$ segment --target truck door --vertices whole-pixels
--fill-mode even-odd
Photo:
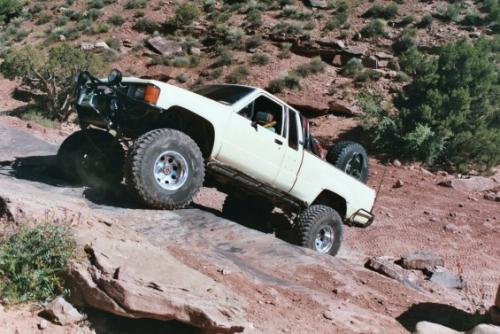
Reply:
[[[246,174],[271,185],[273,184],[278,174],[286,149],[286,144],[283,132],[285,128],[284,123],[284,106],[271,99],[264,95],[259,95],[255,100],[241,110],[237,111],[232,115],[227,129],[224,135],[222,146],[217,159]]]
[[[302,140],[302,134],[299,115],[298,112],[290,108],[287,108],[288,118],[287,116],[288,137],[283,162],[277,178],[275,182],[275,187],[279,189],[287,192],[291,190],[295,182],[302,163],[303,155],[303,145],[300,144]]]

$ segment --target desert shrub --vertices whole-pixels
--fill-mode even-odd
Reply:
[[[262,43],[262,37],[259,35],[254,35],[245,40],[245,49],[248,50],[254,49],[261,45]]]
[[[292,44],[287,42],[283,42],[285,43],[281,43],[280,48],[280,53],[278,54],[278,58],[283,59],[287,59],[291,57],[291,51]]]
[[[432,24],[433,19],[431,15],[424,15],[421,19],[417,25],[420,28],[425,28],[431,26]]]
[[[121,45],[121,40],[115,37],[111,37],[111,38],[106,39],[106,44],[111,48],[115,50],[119,50]]]
[[[265,65],[269,63],[269,57],[265,54],[261,53],[257,53],[253,55],[252,54],[251,63],[257,65]]]
[[[101,22],[97,22],[92,28],[91,32],[94,34],[98,34],[105,33],[109,31],[109,26],[105,23]]]
[[[373,80],[377,80],[381,78],[383,74],[380,72],[372,69],[368,69],[359,73],[355,76],[354,81],[358,83],[364,83]]]
[[[394,17],[398,14],[398,7],[397,5],[392,3],[386,6],[376,4],[369,8],[363,15],[365,17],[384,18],[382,19],[388,20]]]
[[[30,13],[32,14],[36,14],[40,12],[44,9],[43,5],[39,3],[35,3],[30,9]]]
[[[280,39],[278,38],[296,37],[302,34],[303,34],[303,28],[300,26],[294,23],[285,22],[281,22],[272,27],[271,35],[275,38]]]
[[[155,32],[155,31],[159,31],[161,27],[159,23],[155,21],[150,20],[146,18],[142,18],[138,20],[137,21],[133,27],[136,31],[149,33],[151,34]]]
[[[484,170],[498,163],[500,159],[500,107],[498,99],[500,92],[499,72],[495,62],[495,54],[499,51],[490,40],[480,39],[474,46],[465,40],[451,43],[442,48],[438,58],[424,55],[413,49],[402,56],[401,63],[403,70],[413,75],[413,80],[395,100],[395,105],[400,111],[396,114],[390,115],[380,108],[380,103],[369,103],[370,108],[364,108],[367,115],[365,123],[371,134],[377,147],[393,154],[430,163],[440,163],[458,170],[473,168]]]
[[[226,82],[229,83],[236,84],[241,82],[247,77],[249,73],[248,69],[245,65],[241,65],[241,66],[236,67],[232,72],[228,74],[226,78]]]
[[[279,17],[286,18],[297,20],[309,20],[312,16],[312,12],[308,11],[300,11],[297,7],[290,5],[288,5],[283,8]]]
[[[346,64],[344,68],[343,68],[341,72],[343,75],[352,77],[359,74],[364,68],[360,59],[358,58],[351,58]]]
[[[416,46],[416,36],[417,31],[414,29],[408,29],[403,31],[399,37],[394,42],[392,46],[393,50],[398,54],[402,53],[410,49],[411,48]]]
[[[187,74],[183,73],[179,74],[176,78],[177,82],[181,83],[185,83],[189,80],[189,76]]]
[[[170,24],[178,28],[181,28],[190,24],[200,16],[201,12],[199,8],[195,3],[191,2],[187,2],[178,6],[175,11],[175,15],[169,21]]]
[[[219,48],[216,52],[218,56],[214,65],[217,67],[229,65],[233,62],[233,56],[231,52],[224,48]]]
[[[69,18],[65,16],[59,16],[56,20],[56,26],[60,26],[59,27],[66,25],[69,20]]]
[[[276,93],[282,92],[285,87],[285,84],[283,78],[279,78],[281,79],[275,79],[271,81],[268,85],[266,89],[271,93],[275,94]]]
[[[349,15],[347,10],[341,10],[337,9],[336,13],[335,13],[330,17],[325,25],[324,30],[329,31],[343,27],[347,24]]]
[[[398,27],[399,26],[405,27],[409,25],[415,21],[415,17],[411,15],[407,16],[406,16],[398,23]]]
[[[483,18],[478,11],[474,10],[469,10],[466,14],[462,20],[461,19],[461,24],[472,26],[479,26],[483,24],[484,20]]]
[[[461,7],[460,4],[449,4],[445,10],[438,13],[439,18],[440,18],[445,21],[457,22],[461,11]]]
[[[127,9],[143,9],[147,7],[147,1],[145,0],[130,0],[125,4],[124,8]]]
[[[77,256],[76,243],[68,226],[45,223],[31,228],[23,228],[0,243],[0,291],[4,300],[13,303],[32,301],[47,301],[64,292],[63,281],[61,274],[70,260]]]
[[[262,24],[262,13],[259,9],[255,8],[251,8],[246,14],[246,21],[249,27],[252,28],[257,28],[261,26]]]
[[[409,76],[404,72],[398,71],[394,78],[394,81],[399,82],[407,82],[411,80],[410,76]]]
[[[367,37],[375,37],[385,35],[385,31],[386,23],[384,20],[380,19],[374,19],[376,20],[371,20],[366,26],[362,28],[360,32],[362,36]]]
[[[92,21],[94,21],[98,19],[100,17],[101,13],[99,9],[93,8],[86,11],[85,15],[82,15],[82,18],[86,18]]]
[[[287,75],[283,77],[283,83],[286,88],[291,89],[299,89],[301,88],[300,83],[300,78],[296,75],[292,73],[291,74],[287,74]]]
[[[314,57],[309,63],[300,65],[291,72],[296,76],[301,77],[306,77],[312,74],[315,74],[323,71],[325,67],[325,63],[322,61],[320,57]]]
[[[21,13],[23,5],[24,5],[24,1],[18,0],[0,0],[0,23],[7,22],[14,17],[18,16]]]
[[[125,20],[122,16],[118,15],[113,15],[108,18],[107,22],[115,26],[122,26],[125,21]]]
[[[20,83],[28,87],[33,91],[38,91],[42,93],[43,99],[39,102],[41,110],[45,110],[49,118],[64,121],[70,116],[71,106],[71,95],[74,89],[74,78],[77,72],[82,69],[87,69],[96,74],[102,73],[106,67],[99,56],[91,53],[86,53],[78,48],[63,43],[50,49],[47,54],[32,46],[27,46],[9,49],[4,56],[3,62],[0,65],[0,73],[6,78],[10,80],[20,80]]]
[[[37,25],[42,25],[47,23],[51,21],[52,20],[52,16],[49,14],[42,14],[35,23]]]

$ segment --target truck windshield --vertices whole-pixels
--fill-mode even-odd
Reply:
[[[204,86],[194,89],[193,92],[211,99],[222,103],[231,105],[235,103],[247,95],[255,89],[250,87],[227,85],[211,85],[209,86]]]

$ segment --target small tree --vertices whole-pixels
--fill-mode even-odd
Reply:
[[[41,93],[43,97],[41,101],[37,101],[45,111],[49,118],[66,121],[71,111],[71,100],[72,94],[75,88],[75,77],[78,72],[85,69],[95,74],[101,73],[105,67],[102,58],[93,54],[83,52],[78,48],[65,44],[61,44],[49,50],[48,54],[44,54],[37,48],[30,46],[10,49],[6,54],[4,59],[0,67],[0,71],[7,79],[14,80],[21,80],[22,85],[29,87],[32,92]]]
[[[0,24],[1,24],[13,17],[18,15],[21,11],[23,7],[24,3],[24,1],[18,0],[0,0]]]
[[[498,98],[500,94],[500,80],[495,58],[499,48],[490,41],[483,39],[472,45],[464,39],[443,47],[438,58],[424,55],[413,49],[402,56],[401,63],[403,71],[413,76],[413,80],[404,90],[395,101],[395,105],[399,111],[396,115],[390,115],[372,107],[377,112],[372,112],[367,107],[367,113],[371,119],[368,125],[377,145],[382,149],[398,155],[431,163],[439,162],[463,171],[471,167],[485,170],[500,161],[500,104]]]

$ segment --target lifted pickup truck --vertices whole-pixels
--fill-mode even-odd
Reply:
[[[366,152],[359,144],[351,142],[339,142],[327,154],[310,134],[308,121],[298,111],[262,89],[238,85],[209,85],[190,91],[159,81],[134,78],[122,78],[119,71],[113,70],[107,80],[99,80],[87,72],[79,73],[75,104],[82,130],[75,132],[64,141],[58,152],[58,165],[64,176],[71,179],[94,183],[113,180],[121,182],[124,176],[131,193],[146,206],[159,209],[177,209],[186,207],[203,185],[216,188],[228,194],[223,211],[229,214],[247,214],[256,220],[277,207],[293,216],[293,230],[300,245],[335,256],[342,242],[343,222],[365,226],[370,225],[375,217],[371,214],[376,192],[365,184],[368,176],[368,164]]]

